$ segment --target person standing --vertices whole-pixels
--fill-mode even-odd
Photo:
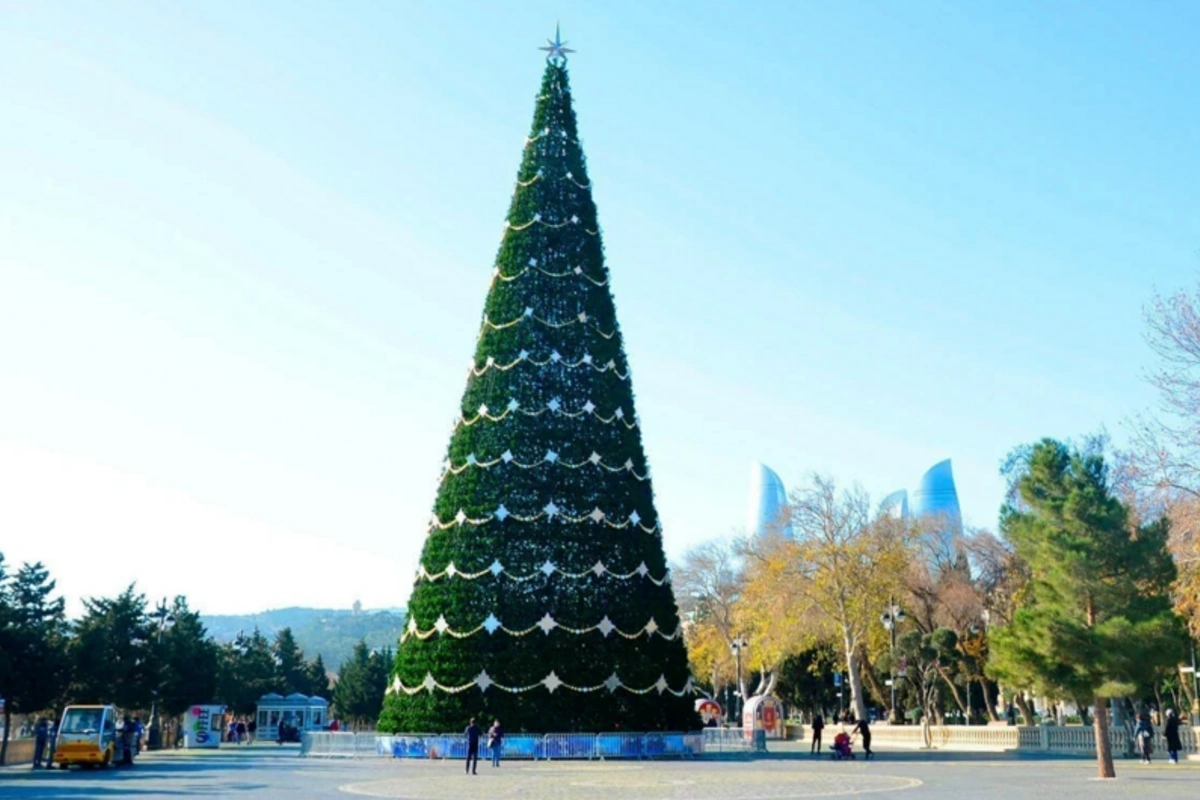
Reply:
[[[248,739],[250,743],[254,742],[256,735],[257,727],[256,718],[252,717],[247,725]]]
[[[466,772],[470,774],[476,774],[478,758],[479,743],[482,731],[477,725],[475,719],[471,718],[465,733],[467,739]]]
[[[1163,732],[1169,759],[1172,764],[1178,764],[1178,759],[1179,753],[1182,749],[1182,745],[1179,730],[1180,721],[1173,708],[1166,711],[1166,719]]]
[[[125,716],[119,734],[120,745],[122,750],[121,766],[132,766],[135,746],[136,726],[129,716]]]
[[[864,718],[857,721],[852,729],[852,733],[857,733],[860,735],[865,756],[865,759],[870,759],[873,755],[870,745],[871,743],[871,734],[868,721]]]
[[[43,761],[48,761],[52,760],[52,754],[46,752],[49,741],[49,725],[45,717],[39,718],[34,731],[35,743],[33,765],[33,769],[38,769],[43,767]]]
[[[821,714],[818,711],[814,716],[811,724],[812,734],[812,738],[811,753],[820,754],[822,747],[822,733],[825,723]]]
[[[236,724],[237,743],[240,745],[246,741],[247,727],[244,720],[239,720]]]
[[[1139,744],[1142,757],[1141,763],[1146,764],[1150,764],[1153,747],[1152,743],[1154,731],[1147,714],[1143,713],[1139,716],[1137,725],[1134,733],[1135,739]]]
[[[493,767],[499,767],[503,745],[504,732],[497,718],[493,723],[488,732],[488,738],[487,745],[491,754],[491,762]]]

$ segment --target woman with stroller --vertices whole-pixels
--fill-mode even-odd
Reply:
[[[864,718],[857,721],[851,732],[859,734],[866,759],[870,759],[873,755],[871,748],[871,734],[869,725],[867,720]]]

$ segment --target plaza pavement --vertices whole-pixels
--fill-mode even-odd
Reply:
[[[221,798],[275,800],[394,798],[405,800],[567,800],[577,798],[602,798],[614,800],[780,800],[868,794],[875,798],[1044,798],[1048,800],[1103,800],[1107,798],[1194,798],[1200,795],[1200,763],[1142,765],[1120,760],[1117,782],[1095,782],[1095,761],[982,753],[882,752],[875,761],[836,762],[793,752],[778,752],[759,759],[648,762],[507,762],[498,770],[481,761],[478,776],[464,776],[462,762],[399,761],[390,759],[338,760],[300,759],[296,746],[263,745],[195,753],[177,752],[144,755],[133,769],[98,771],[32,771],[28,767],[0,769],[0,798],[7,800],[180,800],[184,798]]]

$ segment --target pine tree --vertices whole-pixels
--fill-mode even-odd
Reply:
[[[75,680],[71,690],[76,703],[112,703],[127,709],[147,708],[151,705],[155,674],[152,625],[147,612],[146,598],[131,586],[115,598],[84,599],[85,615],[74,624],[74,636],[70,642],[71,661]]]
[[[1095,704],[1094,727],[1100,778],[1114,777],[1106,699],[1129,695],[1150,685],[1158,668],[1174,663],[1182,653],[1182,632],[1171,610],[1170,587],[1176,572],[1167,548],[1168,524],[1164,518],[1132,528],[1127,507],[1112,493],[1104,460],[1100,453],[1076,451],[1054,440],[1044,440],[1025,451],[1015,482],[1019,502],[1002,510],[1001,529],[1030,569],[1031,578],[1011,623],[992,634],[988,674],[1010,686],[1075,701],[1080,707]]]
[[[62,698],[69,676],[66,643],[67,626],[62,597],[52,597],[56,584],[41,563],[25,564],[9,579],[5,574],[3,557],[0,553],[0,696],[5,699],[2,736],[0,740],[0,765],[5,764],[12,713],[30,714],[47,709]]]
[[[163,713],[169,717],[182,714],[195,702],[207,702],[216,696],[218,675],[219,647],[208,635],[199,613],[190,609],[184,596],[177,596],[170,612],[176,621],[164,633],[159,651],[160,673],[160,706]]]
[[[682,729],[696,727],[686,653],[667,569],[622,337],[617,321],[587,169],[578,136],[564,59],[551,58],[546,67],[486,302],[477,344],[450,444],[380,726],[387,730],[430,731],[461,730],[471,716],[499,717],[510,730],[546,731]]]
[[[330,694],[329,687],[329,680],[326,667],[321,654],[318,653],[315,659],[306,665],[305,670],[308,681],[309,694],[329,699]]]
[[[277,683],[282,687],[281,691],[285,694],[299,693],[306,695],[311,695],[311,682],[303,652],[299,647],[290,627],[285,627],[278,632],[275,642],[274,653],[277,663]]]

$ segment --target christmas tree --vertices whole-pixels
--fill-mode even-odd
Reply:
[[[697,727],[685,645],[667,569],[653,494],[585,162],[576,127],[563,48],[556,35],[549,56],[503,234],[466,387],[454,428],[380,724],[382,730],[420,732],[462,730],[469,718],[500,719],[509,731],[685,730]]]

